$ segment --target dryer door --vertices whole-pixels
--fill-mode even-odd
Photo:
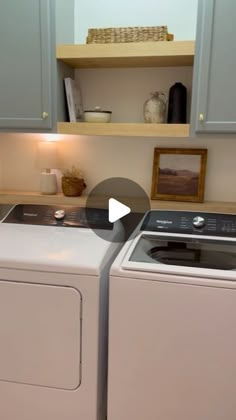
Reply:
[[[81,295],[75,288],[26,283],[0,281],[0,380],[4,381],[70,390],[75,389],[80,385],[81,377],[80,367],[81,329]]]

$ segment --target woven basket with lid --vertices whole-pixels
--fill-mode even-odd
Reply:
[[[92,28],[88,30],[88,35],[86,39],[87,44],[96,43],[104,44],[105,43],[121,43],[153,41],[166,41],[173,40],[173,34],[168,34],[168,30],[166,25],[163,26],[139,27],[131,27],[109,28],[100,28],[98,29]]]

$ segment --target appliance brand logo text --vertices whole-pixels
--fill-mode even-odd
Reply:
[[[165,220],[156,220],[157,223],[164,224],[173,224],[173,221]]]
[[[37,217],[38,215],[39,214],[31,213],[24,213],[24,216],[33,217]]]

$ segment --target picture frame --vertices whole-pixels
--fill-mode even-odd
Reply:
[[[155,200],[199,202],[203,202],[204,200],[205,177],[206,173],[207,153],[207,149],[175,148],[155,148],[154,152],[152,180],[151,195],[151,199]]]

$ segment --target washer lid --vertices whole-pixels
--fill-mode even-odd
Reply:
[[[193,235],[163,234],[157,233],[153,234],[147,232],[141,233],[138,238],[134,240],[123,260],[121,269],[137,271],[172,273],[178,275],[193,275],[198,276],[202,275],[212,277],[222,276],[222,271],[236,280],[236,239],[213,237],[201,237]]]
[[[34,226],[28,225],[10,224],[4,224],[0,223],[0,268],[13,268],[39,270],[43,271],[58,272],[94,275],[98,275],[109,257],[114,254],[119,245],[100,238],[92,230],[83,228],[69,229],[61,227]],[[111,239],[118,235],[122,236],[118,225],[114,226],[114,231],[106,231]]]

